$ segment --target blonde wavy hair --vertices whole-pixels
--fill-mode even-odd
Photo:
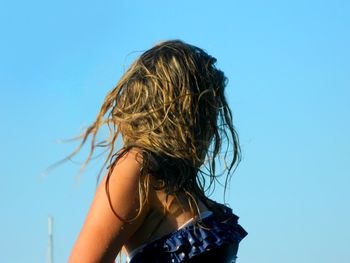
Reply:
[[[224,92],[227,80],[223,72],[215,67],[216,59],[197,47],[178,40],[172,40],[159,43],[142,54],[129,68],[117,84],[107,95],[95,120],[82,134],[80,145],[67,159],[74,156],[90,138],[91,142],[89,154],[83,166],[87,165],[93,157],[96,147],[104,147],[107,152],[103,167],[109,164],[109,172],[107,176],[106,190],[109,197],[108,181],[113,167],[118,159],[134,147],[140,149],[142,153],[142,161],[141,178],[139,187],[140,205],[139,215],[146,203],[149,187],[155,187],[150,184],[149,176],[153,176],[161,182],[156,188],[165,190],[167,194],[176,196],[184,193],[191,207],[196,207],[198,198],[215,211],[215,203],[208,198],[208,194],[214,187],[220,176],[224,175],[225,181],[224,186],[226,191],[228,182],[240,159],[240,149],[237,134],[233,125],[232,114],[227,102]],[[109,130],[109,137],[101,142],[97,142],[97,135],[100,129],[106,125]],[[120,151],[115,151],[117,139],[121,134],[123,141],[123,147]],[[225,171],[217,172],[217,164],[218,160],[224,160]],[[221,151],[224,143],[225,150]]]

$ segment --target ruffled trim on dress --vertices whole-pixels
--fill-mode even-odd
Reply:
[[[248,234],[238,223],[238,216],[234,215],[230,208],[226,208],[224,221],[220,220],[213,214],[205,218],[197,224],[191,224],[149,243],[144,246],[131,258],[130,263],[160,263],[166,262],[179,263],[184,262],[203,253],[222,246],[225,244],[237,244]]]

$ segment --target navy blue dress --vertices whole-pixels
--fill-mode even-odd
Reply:
[[[138,249],[137,253],[132,256],[130,263],[172,263],[189,262],[187,263],[204,262],[227,263],[235,262],[239,242],[248,234],[238,223],[238,216],[234,215],[229,207],[225,207],[224,215],[219,217],[213,213],[194,224],[190,224],[176,231],[166,235],[147,244]]]

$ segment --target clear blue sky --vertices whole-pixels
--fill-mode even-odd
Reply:
[[[243,1],[79,1],[0,1],[0,112],[1,178],[0,205],[0,262],[9,263],[27,262],[32,263],[45,262],[47,243],[47,215],[54,215],[55,263],[65,262],[83,221],[94,192],[97,165],[92,165],[77,183],[76,176],[79,166],[67,163],[59,167],[43,179],[40,175],[47,166],[68,154],[75,144],[60,144],[56,141],[74,136],[93,120],[106,93],[118,80],[125,68],[138,53],[131,52],[144,50],[161,40],[178,38],[201,47],[218,58],[218,65],[227,75],[230,80],[227,93],[233,111],[243,150],[243,160],[232,181],[228,201],[249,233],[241,244],[239,255],[239,263],[307,263],[350,262],[349,240],[350,236],[350,151],[350,2],[345,0]],[[218,191],[213,198],[222,201],[222,192]]]

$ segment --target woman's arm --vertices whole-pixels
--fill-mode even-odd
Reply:
[[[69,263],[74,263],[78,262],[91,263],[103,262],[110,263],[114,261],[121,248],[125,243],[140,226],[146,213],[146,210],[135,220],[130,223],[123,222],[113,213],[105,190],[106,176],[98,188],[82,229],[69,258]],[[109,182],[109,188],[110,198],[114,210],[118,216],[124,219],[130,219],[135,217],[139,209],[138,188],[140,177],[140,169],[141,165],[137,151],[130,151],[121,158],[114,167]]]

